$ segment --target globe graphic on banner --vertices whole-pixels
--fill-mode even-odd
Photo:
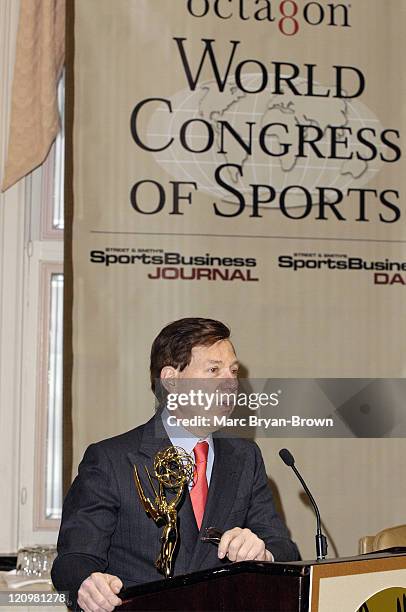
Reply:
[[[314,97],[305,96],[308,86],[307,80],[297,78],[293,82],[301,97],[289,91],[279,96],[266,90],[260,93],[247,93],[238,88],[234,81],[229,80],[222,93],[214,81],[201,82],[194,91],[186,90],[175,93],[169,100],[172,106],[172,113],[166,103],[157,105],[147,125],[147,143],[152,148],[168,147],[154,154],[157,163],[175,180],[197,183],[198,190],[234,206],[239,202],[230,189],[224,189],[215,179],[216,168],[226,164],[221,173],[222,181],[244,195],[249,206],[253,185],[271,186],[277,194],[290,187],[285,202],[287,206],[303,206],[305,202],[304,190],[293,187],[298,185],[309,192],[314,202],[318,196],[318,187],[339,189],[346,195],[346,189],[361,187],[369,182],[383,165],[378,154],[390,149],[381,143],[379,137],[382,127],[373,112],[358,100],[333,98],[334,88],[329,97],[322,97],[328,88],[320,84],[314,85]],[[241,78],[245,89],[252,91],[259,89],[264,75],[249,74]],[[360,141],[357,135],[358,131],[367,128],[364,138],[376,146],[378,153],[372,161],[361,159],[371,157],[371,149]],[[331,126],[335,129],[336,149],[334,156],[352,159],[332,159],[332,145]],[[304,139],[314,140],[318,153],[308,144],[304,144],[301,152],[299,142]],[[184,125],[184,139],[192,152],[183,146],[180,136]],[[266,207],[279,207],[276,196]],[[221,122],[229,122],[230,128],[222,128]],[[268,82],[273,83],[273,74],[268,74]],[[242,143],[252,148],[248,152]]]

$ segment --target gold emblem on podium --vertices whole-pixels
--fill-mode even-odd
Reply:
[[[376,593],[367,600],[356,612],[406,612],[406,588],[398,586],[400,587],[390,587]]]
[[[160,553],[155,563],[156,568],[167,578],[171,577],[173,573],[174,553],[178,538],[178,513],[177,509],[181,501],[186,486],[193,481],[194,462],[189,454],[180,447],[170,446],[156,454],[153,465],[154,471],[154,477],[158,483],[158,492],[153,483],[152,478],[146,466],[144,466],[150,484],[155,496],[154,503],[145,495],[136,466],[134,464],[134,480],[142,504],[147,514],[159,526],[163,523],[164,527],[161,537],[161,548]],[[173,493],[173,498],[167,499],[167,492]]]

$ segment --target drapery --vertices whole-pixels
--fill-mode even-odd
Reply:
[[[3,192],[43,162],[59,130],[59,118],[57,100],[57,85],[64,63],[65,33],[65,0],[22,0],[17,38],[17,44],[12,93],[12,105],[7,159],[2,187]]]

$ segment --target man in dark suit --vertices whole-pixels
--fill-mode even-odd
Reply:
[[[120,589],[161,578],[154,564],[160,548],[161,529],[146,515],[134,485],[133,466],[137,466],[142,486],[148,497],[154,498],[143,465],[153,474],[153,460],[158,451],[174,444],[195,455],[197,479],[191,484],[178,511],[179,541],[174,568],[174,576],[216,566],[228,561],[253,560],[296,560],[298,552],[274,506],[260,450],[255,443],[247,440],[221,438],[211,433],[214,428],[199,426],[173,429],[168,426],[168,410],[164,408],[145,424],[119,436],[90,445],[79,467],[79,472],[65,500],[58,544],[58,556],[52,568],[52,578],[57,590],[69,591],[72,601],[86,611],[111,611],[122,602],[117,595]],[[158,387],[167,389],[185,379],[209,379],[220,387],[237,379],[238,366],[228,327],[211,319],[188,318],[172,323],[164,328],[154,341],[151,352],[151,379],[153,391],[158,394]],[[223,532],[218,548],[199,539],[211,525]],[[189,407],[185,407],[182,414],[188,414]]]

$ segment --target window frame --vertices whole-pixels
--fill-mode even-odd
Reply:
[[[63,274],[63,264],[59,261],[39,260],[39,313],[38,320],[37,361],[38,381],[36,399],[35,455],[34,486],[34,530],[44,530],[59,529],[60,519],[48,518],[46,513],[47,471],[47,451],[48,429],[49,392],[50,333],[51,299],[51,291],[52,275],[57,274]],[[62,472],[63,466],[61,465],[60,481],[62,486]]]

